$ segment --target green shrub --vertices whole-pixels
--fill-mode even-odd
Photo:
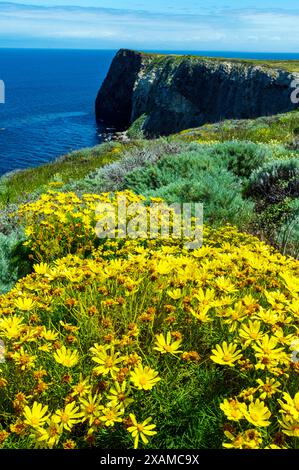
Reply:
[[[130,146],[122,153],[122,159],[118,161],[105,166],[89,174],[86,178],[71,184],[65,185],[64,190],[69,191],[73,191],[81,193],[86,192],[93,192],[98,193],[103,192],[120,190],[125,188],[125,179],[126,175],[136,169],[143,168],[151,164],[156,162],[165,155],[174,155],[180,152],[186,144],[178,142],[171,142],[166,138],[162,138],[154,141],[145,141],[136,145]]]
[[[276,244],[283,254],[287,254],[299,259],[299,199],[290,202],[288,206],[288,210],[285,215],[284,219],[285,219],[284,223],[278,228],[275,239]]]
[[[209,152],[209,149],[204,146],[199,146],[200,149],[182,153],[174,156],[167,155],[160,159],[155,165],[150,165],[143,169],[136,169],[129,173],[125,177],[125,187],[133,190],[139,193],[145,193],[149,190],[154,190],[161,187],[178,180],[185,179],[194,180],[202,178],[203,173],[207,173],[220,168],[225,168],[225,163],[212,158]]]
[[[259,200],[259,204],[263,203],[267,205],[277,203],[282,201],[287,197],[295,198],[299,196],[299,159],[294,159],[278,160],[267,163],[257,170],[252,173],[245,191],[246,195],[255,199]]]
[[[155,166],[151,165],[144,169],[135,170],[127,175],[125,179],[126,187],[140,194],[150,197],[161,197],[169,203],[200,202],[204,204],[204,218],[210,224],[217,226],[227,223],[235,224],[244,228],[249,222],[253,206],[249,201],[243,201],[241,181],[225,168],[225,162],[218,159],[213,159],[208,149],[203,147],[200,152],[193,151],[180,154],[176,156],[167,156],[157,162]]]
[[[13,204],[14,205],[8,205],[5,209],[1,211],[0,220],[0,294],[9,291],[18,279],[31,272],[32,268],[31,263],[28,256],[29,252],[27,248],[22,245],[25,239],[24,234],[17,217],[12,215],[17,212],[17,206]]]
[[[25,253],[26,249],[22,246],[23,240],[21,234],[18,230],[7,235],[0,233],[0,294],[4,293],[10,290],[18,279],[29,273],[31,270],[31,266]]]
[[[253,206],[250,202],[242,199],[239,185],[230,173],[225,170],[202,175],[200,180],[190,179],[192,180],[184,179],[171,183],[156,190],[147,192],[146,195],[153,197],[161,197],[166,200],[169,204],[179,202],[201,202],[203,206],[205,222],[216,227],[229,223],[244,229],[249,223]]]
[[[299,258],[299,203],[298,199],[293,199],[287,198],[280,203],[268,205],[261,211],[256,213],[255,219],[253,225],[253,229],[257,235],[264,239],[265,239],[286,255],[290,255],[296,258]]]
[[[267,146],[245,141],[229,141],[224,143],[216,144],[213,148],[213,154],[219,158],[224,160],[228,169],[238,176],[248,178],[255,169],[259,167],[264,163],[271,153]]]
[[[127,136],[131,139],[142,139],[145,137],[143,129],[147,116],[148,115],[144,114],[137,119],[136,119],[127,131]]]

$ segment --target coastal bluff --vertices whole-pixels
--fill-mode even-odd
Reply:
[[[290,100],[295,80],[299,81],[299,73],[291,69],[291,62],[275,62],[212,58],[194,56],[154,54],[137,52],[132,50],[121,49],[115,56],[97,97],[95,107],[97,120],[123,131],[143,115],[142,126],[146,135],[152,137],[160,135],[166,135],[208,123],[213,123],[226,119],[247,119],[287,112],[298,107]]]

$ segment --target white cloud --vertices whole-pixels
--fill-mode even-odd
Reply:
[[[218,9],[214,13],[203,10],[203,14],[179,14],[174,12],[167,15],[153,12],[99,8],[64,7],[60,6],[46,8],[38,6],[21,5],[9,3],[0,3],[0,45],[5,46],[6,42],[20,40],[25,46],[42,45],[44,40],[59,46],[77,44],[81,41],[81,46],[100,48],[133,47],[163,49],[188,49],[199,50],[204,48],[230,50],[296,50],[299,37],[298,27],[299,11],[275,10],[233,10],[228,8]]]

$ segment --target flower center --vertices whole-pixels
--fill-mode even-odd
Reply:
[[[257,422],[259,419],[259,415],[255,412],[251,412],[251,416],[252,420]]]
[[[69,415],[67,413],[63,412],[61,415],[61,420],[63,423],[67,423],[69,419]]]
[[[112,368],[114,364],[112,358],[107,358],[105,362],[106,367],[108,368]]]
[[[86,408],[86,412],[89,414],[92,414],[95,410],[95,406],[93,404],[89,404]]]
[[[112,411],[108,411],[106,415],[106,419],[109,420],[113,420],[115,416],[114,412]]]
[[[37,417],[33,417],[32,416],[31,421],[33,425],[38,425],[39,423],[39,418]]]
[[[231,354],[226,354],[223,356],[223,360],[226,362],[230,362],[232,359],[232,358]]]
[[[146,385],[147,383],[147,378],[145,376],[141,376],[139,380],[140,384],[142,385]]]

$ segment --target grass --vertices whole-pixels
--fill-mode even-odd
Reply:
[[[221,142],[229,140],[245,140],[255,142],[271,143],[273,141],[284,144],[292,144],[294,140],[298,139],[299,131],[299,111],[291,112],[274,116],[266,116],[255,119],[237,120],[226,120],[219,123],[204,125],[198,128],[184,130],[173,137],[182,139],[189,142],[198,140],[203,142],[208,141],[214,141]]]
[[[258,66],[265,67],[271,69],[279,69],[294,73],[299,72],[299,60],[280,60],[248,59],[244,59],[221,57],[215,57],[201,56],[189,54],[190,55],[171,54],[151,53],[147,53],[141,52],[142,55],[150,59],[152,58],[156,63],[162,62],[167,58],[172,59],[176,62],[182,62],[186,60],[199,61],[217,62],[221,62],[226,61],[237,65]]]
[[[122,145],[118,143],[111,143],[97,146],[93,148],[73,152],[54,161],[47,164],[17,172],[7,177],[2,178],[2,184],[0,187],[0,207],[4,207],[6,204],[18,202],[19,200],[46,185],[56,179],[64,183],[72,182],[84,178],[87,174],[96,169],[112,162],[118,159],[122,150]]]

